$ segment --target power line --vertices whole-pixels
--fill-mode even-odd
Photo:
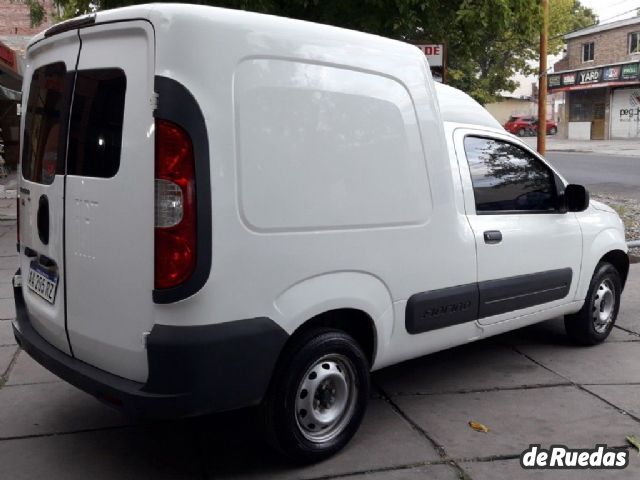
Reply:
[[[594,26],[603,25],[608,21],[626,14],[638,11],[640,9],[640,5],[632,9],[621,13],[598,22],[599,23],[594,23],[578,29],[551,37],[550,40],[552,40],[563,37],[566,35],[586,29]]]

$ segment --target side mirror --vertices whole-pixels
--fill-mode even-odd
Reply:
[[[589,194],[584,186],[575,184],[570,184],[565,187],[564,196],[564,205],[567,211],[572,212],[580,212],[586,210],[589,205]]]

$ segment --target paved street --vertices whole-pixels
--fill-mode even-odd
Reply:
[[[591,191],[601,193],[613,193],[640,201],[640,156],[636,157],[617,155],[607,155],[599,153],[569,152],[548,151],[546,157],[568,181],[584,185]]]
[[[566,343],[560,319],[488,340],[415,360],[374,374],[375,390],[365,422],[352,443],[334,459],[306,468],[287,466],[263,448],[254,410],[185,421],[137,424],[49,374],[15,346],[9,323],[14,314],[9,281],[16,268],[14,227],[0,227],[0,377],[0,448],[0,479],[161,479],[214,478],[325,479],[347,477],[359,480],[455,479],[460,478],[489,479],[549,478],[556,479],[631,479],[640,477],[640,456],[632,450],[630,467],[622,471],[522,471],[517,458],[530,443],[593,448],[599,442],[626,449],[625,436],[640,432],[640,265],[633,266],[619,321],[609,342],[594,348],[578,348]],[[478,433],[467,426],[472,419],[489,427],[489,433]]]

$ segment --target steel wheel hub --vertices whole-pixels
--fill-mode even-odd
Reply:
[[[611,281],[606,279],[601,282],[597,290],[592,309],[592,316],[594,324],[594,328],[597,333],[601,333],[605,332],[612,322],[616,304],[615,289]]]
[[[341,355],[333,354],[322,357],[309,368],[300,382],[296,395],[296,421],[301,432],[307,439],[317,442],[326,442],[340,433],[348,423],[354,410],[356,395],[354,380],[354,370],[350,360]]]

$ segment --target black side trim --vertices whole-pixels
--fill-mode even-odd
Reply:
[[[159,95],[158,106],[154,114],[156,118],[168,120],[182,127],[191,137],[194,152],[197,211],[196,216],[197,239],[196,266],[193,274],[185,283],[173,288],[153,291],[153,301],[162,304],[175,302],[191,296],[202,288],[208,279],[211,267],[212,247],[212,236],[210,167],[208,135],[203,114],[197,102],[190,92],[180,83],[170,78],[159,76],[155,76],[155,92]]]
[[[470,284],[415,294],[410,297],[407,303],[405,313],[405,322],[407,331],[411,334],[415,334],[476,320],[478,316],[478,307],[479,297],[477,284]]]
[[[212,325],[183,327],[155,325],[147,340],[149,363],[149,375],[144,390],[160,393],[179,392],[191,392],[197,397],[206,399],[213,411],[223,411],[242,406],[259,404],[267,389],[278,357],[288,337],[287,333],[269,318],[260,317]]]
[[[566,297],[570,289],[572,278],[572,268],[559,269],[503,279],[480,282],[479,287],[480,299],[479,318],[487,317],[546,303]]]
[[[407,301],[405,313],[405,325],[408,333],[415,334],[477,320],[483,318],[526,308],[564,298],[569,294],[572,278],[572,268],[560,269],[469,284],[414,294]]]

